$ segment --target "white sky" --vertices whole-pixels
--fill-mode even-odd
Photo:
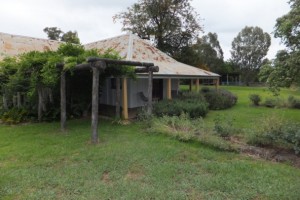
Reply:
[[[46,27],[58,27],[65,32],[70,30],[78,32],[80,40],[83,44],[115,36],[122,34],[120,23],[113,23],[112,16],[121,11],[125,11],[128,7],[139,0],[25,0],[0,0],[0,32],[42,38],[47,38],[46,34],[42,31]],[[204,27],[205,34],[209,32],[217,32],[220,43],[225,55],[225,59],[230,58],[231,42],[245,26],[258,26],[268,33],[272,35],[272,44],[267,58],[273,59],[278,50],[285,47],[280,44],[280,40],[273,38],[274,26],[277,18],[287,13],[290,9],[287,0],[193,0],[192,5],[203,20],[200,22]]]

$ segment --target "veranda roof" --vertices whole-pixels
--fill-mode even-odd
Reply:
[[[219,75],[211,72],[188,65],[182,63],[177,61],[161,51],[151,45],[149,41],[144,40],[133,34],[127,34],[91,43],[84,45],[86,49],[98,49],[101,53],[109,49],[113,49],[116,51],[126,60],[142,62],[149,62],[153,63],[159,67],[159,72],[155,72],[154,75],[156,77],[165,77],[188,78],[194,78],[211,79],[219,77]]]

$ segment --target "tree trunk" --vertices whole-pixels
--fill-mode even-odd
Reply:
[[[19,92],[17,92],[17,107],[20,108],[21,108],[22,105],[21,100],[21,93]]]
[[[116,118],[118,118],[119,120],[120,116],[120,109],[121,111],[120,104],[121,95],[120,86],[120,78],[118,77],[116,77]]]
[[[91,140],[93,144],[97,144],[99,142],[98,135],[98,113],[99,95],[99,69],[95,67],[92,67],[93,71],[93,76],[92,95],[92,123],[91,121],[92,131]]]
[[[2,98],[3,100],[3,106],[4,110],[8,110],[8,108],[7,97],[5,93],[4,93]]]
[[[66,129],[66,82],[65,78],[66,80],[65,72],[61,72],[60,85],[60,98],[61,114],[61,131],[65,131]]]
[[[12,98],[14,99],[12,99],[13,105],[13,107],[16,107],[17,105],[17,99],[15,95],[14,94]]]

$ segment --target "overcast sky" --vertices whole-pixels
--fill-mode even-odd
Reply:
[[[43,30],[46,27],[59,27],[64,31],[77,30],[80,39],[83,44],[115,36],[122,34],[120,23],[113,23],[112,16],[123,10],[139,0],[25,0],[0,0],[0,32],[42,38],[47,38]],[[204,27],[205,34],[209,32],[214,32],[218,34],[220,43],[225,55],[225,59],[230,58],[231,42],[245,26],[258,26],[272,35],[272,44],[267,58],[273,59],[278,49],[284,48],[283,44],[280,47],[280,40],[273,38],[274,26],[277,18],[287,13],[290,9],[287,0],[193,0],[192,5],[195,9],[202,19],[201,23]]]

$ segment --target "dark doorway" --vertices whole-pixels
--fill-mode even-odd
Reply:
[[[153,88],[152,93],[153,99],[160,100],[164,99],[163,98],[163,79],[153,79]]]

